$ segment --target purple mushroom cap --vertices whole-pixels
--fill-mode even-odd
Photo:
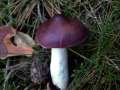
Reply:
[[[88,35],[87,36],[88,30],[78,19],[62,16],[64,15],[55,15],[55,16],[41,24],[37,30],[36,33],[35,40],[37,43],[38,44],[45,48],[63,48],[70,47],[80,44],[84,41],[85,41],[85,40]]]

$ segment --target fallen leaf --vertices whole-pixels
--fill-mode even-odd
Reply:
[[[33,51],[32,47],[18,47],[16,44],[15,46],[11,40],[11,38],[15,36],[16,34],[16,30],[10,26],[1,26],[0,29],[0,59],[4,59],[10,56],[26,55],[32,55]]]
[[[14,40],[15,44],[19,47],[34,47],[35,45],[35,43],[33,39],[27,34],[21,32],[17,32],[17,33],[14,38]]]

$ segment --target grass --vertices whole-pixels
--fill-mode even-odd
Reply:
[[[79,46],[72,48],[68,49],[71,59],[75,65],[71,68],[70,79],[71,77],[70,83],[68,87],[68,90],[120,90],[120,25],[119,27],[120,21],[120,1],[118,0],[35,0],[1,0],[0,3],[0,25],[4,25],[6,24],[11,25],[13,26],[19,30],[28,34],[32,37],[34,38],[35,30],[38,26],[41,23],[48,18],[52,17],[55,13],[62,13],[67,16],[75,17],[82,21],[89,29],[90,32],[89,37],[83,46],[79,47]],[[8,60],[0,61],[0,89],[3,90],[29,90],[31,86],[32,82],[30,82],[30,77],[25,77],[25,76],[30,74],[29,68],[31,64],[31,58],[20,57],[20,59],[16,58],[18,57],[14,57],[12,58],[8,58],[11,60]],[[11,70],[7,70],[7,65],[13,68],[9,69]],[[28,73],[22,72],[21,72],[21,69],[26,71]],[[17,61],[21,62],[20,65],[16,63],[18,62]],[[12,62],[13,64],[8,64]]]

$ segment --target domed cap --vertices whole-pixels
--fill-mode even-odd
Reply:
[[[63,48],[70,47],[75,45],[80,44],[86,39],[88,30],[87,29],[80,21],[74,18],[66,17],[62,15],[55,15],[54,17],[46,21],[40,25],[36,32],[35,41],[40,45],[45,48]]]

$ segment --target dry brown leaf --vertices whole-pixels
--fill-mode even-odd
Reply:
[[[33,39],[27,34],[21,32],[17,32],[17,33],[14,38],[14,41],[18,47],[34,47],[35,45],[35,43]]]
[[[34,50],[30,47],[19,47],[13,44],[13,41],[12,43],[11,38],[15,36],[16,34],[16,30],[13,28],[9,26],[1,26],[0,29],[0,58],[3,59],[4,59],[10,56],[26,55],[32,55],[33,51]]]

